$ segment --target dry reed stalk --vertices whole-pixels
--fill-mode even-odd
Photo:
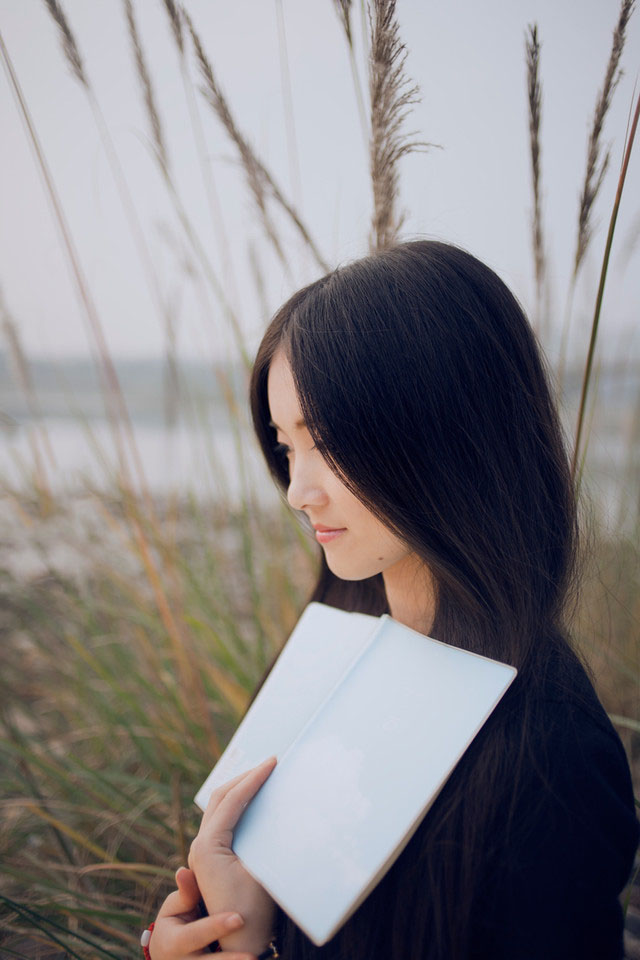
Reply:
[[[538,37],[537,24],[528,27],[528,34],[526,40],[527,88],[528,96],[530,147],[532,185],[533,193],[532,238],[535,274],[536,294],[536,318],[539,331],[541,324],[541,315],[546,269],[546,259],[544,246],[541,195],[541,171],[540,167],[541,147],[540,135],[541,115],[540,48]]]
[[[248,259],[256,293],[261,310],[264,322],[266,323],[271,313],[268,302],[264,277],[256,248],[254,243],[249,243],[248,248]]]
[[[42,148],[7,49],[0,34],[0,47],[6,71],[42,175],[69,262],[80,302],[90,333],[90,343],[95,344],[98,353],[97,366],[101,380],[121,473],[127,484],[132,486],[126,450],[120,431],[120,422],[130,425],[128,415],[115,370],[109,354],[98,313],[82,270],[61,203]]]
[[[84,66],[77,43],[68,23],[67,19],[61,6],[56,0],[45,0],[46,5],[59,30],[64,53],[74,74],[79,81],[87,90],[90,86],[84,70]]]
[[[255,510],[252,510],[252,499],[246,460],[243,454],[243,440],[240,431],[244,413],[238,404],[228,372],[220,367],[216,372],[217,380],[225,399],[226,406],[231,415],[232,432],[239,472],[239,487],[242,492],[240,507],[242,550],[245,569],[248,575],[250,598],[250,607],[258,641],[256,653],[261,670],[266,668],[266,638],[261,616],[263,601],[259,586],[255,559],[256,553],[255,539],[250,528],[254,525]]]
[[[166,313],[165,336],[165,351],[163,375],[163,391],[165,427],[169,430],[177,425],[180,408],[181,388],[180,373],[177,352],[176,322],[177,312],[176,308],[170,307]]]
[[[46,517],[52,513],[53,499],[43,456],[38,439],[38,428],[43,429],[39,420],[39,412],[34,407],[34,390],[27,363],[18,336],[16,328],[12,321],[6,318],[2,322],[4,337],[9,349],[9,355],[12,361],[35,423],[29,426],[27,430],[27,436],[33,459],[33,466],[35,473],[34,484],[38,499],[41,516]],[[3,308],[0,302],[0,313]]]
[[[285,269],[289,270],[289,266],[273,224],[267,210],[267,200],[269,196],[281,207],[291,220],[319,266],[325,272],[329,272],[329,266],[324,260],[299,214],[286,198],[265,166],[258,158],[246,139],[239,130],[232,115],[224,95],[214,75],[212,67],[190,17],[183,6],[182,13],[191,35],[197,60],[204,83],[201,92],[220,121],[238,150],[247,181],[259,211],[265,231]]]
[[[401,127],[409,112],[409,107],[418,101],[419,88],[411,83],[403,71],[407,57],[405,45],[399,40],[399,27],[396,18],[396,0],[373,0],[373,14],[370,18],[371,41],[369,82],[370,88],[371,114],[370,167],[373,191],[373,215],[370,247],[372,251],[386,248],[396,241],[405,216],[396,212],[399,179],[398,162],[405,155],[416,150],[428,148],[431,144],[409,139],[413,134],[405,135],[401,133]]]
[[[61,203],[7,49],[0,34],[0,52],[30,138],[62,238],[90,334],[90,342],[95,345],[97,353],[96,364],[100,377],[123,484],[123,505],[162,620],[172,645],[177,662],[186,681],[190,681],[194,698],[188,698],[189,705],[202,708],[204,697],[200,694],[201,680],[190,661],[183,634],[178,625],[167,596],[142,523],[134,508],[133,487],[127,454],[128,449],[136,469],[148,516],[158,535],[157,521],[136,444],[130,417],[96,307],[80,265],[79,259]],[[212,749],[219,749],[215,736],[211,730]]]
[[[129,518],[137,548],[153,593],[155,603],[170,641],[175,660],[185,692],[185,702],[189,710],[204,720],[207,714],[207,703],[201,674],[192,661],[185,631],[176,618],[164,587],[158,566],[152,554],[148,540],[139,521],[134,517]],[[220,743],[213,729],[209,727],[207,732],[211,755],[217,758],[221,752]]]
[[[138,253],[151,296],[166,324],[169,322],[168,314],[169,308],[162,296],[159,282],[148,245],[121,165],[99,103],[89,79],[83,68],[79,47],[68,20],[58,0],[45,0],[47,7],[60,31],[62,39],[63,52],[76,76],[80,81],[86,93],[101,140]]]
[[[29,364],[20,339],[17,326],[6,305],[0,287],[0,318],[10,356],[35,428],[29,431],[29,441],[32,451],[36,473],[36,487],[41,498],[40,504],[43,515],[47,515],[52,508],[53,500],[45,462],[45,457],[54,470],[57,464],[48,433],[42,422],[42,414]]]
[[[248,366],[249,361],[238,317],[228,301],[224,289],[213,268],[202,243],[187,213],[178,191],[172,174],[163,131],[150,73],[148,69],[134,13],[132,0],[123,0],[127,26],[132,45],[138,78],[142,88],[145,107],[151,126],[155,157],[160,169],[164,183],[187,239],[214,294],[220,303],[230,324],[240,353]]]
[[[189,846],[187,843],[187,834],[181,794],[180,773],[176,770],[173,774],[171,780],[171,808],[175,838],[175,846],[180,858],[180,863],[186,863],[189,855]]]
[[[625,151],[610,219],[602,265],[592,324],[590,340],[583,380],[577,420],[576,432],[571,467],[571,473],[574,480],[579,485],[577,470],[580,454],[582,432],[585,418],[588,394],[589,390],[603,298],[613,238],[628,166],[640,116],[640,93],[636,101],[636,105]]]
[[[610,150],[603,151],[601,140],[605,119],[616,87],[621,77],[619,65],[625,42],[627,25],[635,5],[635,0],[622,0],[617,23],[613,33],[611,49],[602,88],[597,97],[587,148],[585,175],[579,203],[576,245],[572,274],[568,288],[561,333],[557,367],[558,389],[562,393],[566,364],[566,360],[574,299],[578,275],[593,234],[592,216],[594,205],[608,169],[610,158]]]
[[[352,0],[333,0],[336,10],[343,27],[349,50],[349,57],[352,76],[356,97],[359,119],[365,143],[368,147],[369,139],[369,132],[363,94],[357,67],[351,21]]]
[[[334,5],[344,28],[347,41],[351,48],[353,44],[353,40],[351,26],[351,16],[352,0],[334,0]]]
[[[603,156],[601,140],[605,119],[611,104],[613,95],[621,77],[619,65],[625,42],[627,25],[635,5],[635,0],[622,0],[618,20],[613,33],[612,45],[602,88],[597,99],[588,144],[585,174],[579,209],[576,249],[574,257],[574,278],[578,273],[593,234],[592,216],[594,204],[603,182],[610,160],[610,149],[606,150]]]
[[[142,47],[133,9],[132,0],[123,0],[126,20],[135,58],[137,73],[143,90],[145,106],[150,122],[156,154],[156,158],[166,176],[169,177],[170,165],[163,130],[155,100],[155,96],[150,75],[143,52]]]
[[[17,762],[22,778],[25,782],[30,795],[22,802],[26,804],[31,803],[35,799],[41,808],[49,812],[49,808],[26,759],[24,747],[26,746],[23,732],[19,730],[6,711],[2,712],[2,722],[5,735],[18,746],[20,754]],[[73,866],[76,865],[73,849],[66,836],[53,825],[49,824],[49,830],[62,856],[62,860]],[[90,883],[88,889],[92,888]]]
[[[278,37],[279,56],[281,71],[281,85],[284,108],[286,133],[290,175],[290,185],[293,198],[296,208],[302,210],[302,192],[300,168],[295,128],[291,80],[283,5],[283,0],[276,0],[277,29]]]
[[[289,266],[275,227],[268,212],[267,205],[268,194],[258,161],[252,149],[237,127],[221,89],[216,80],[200,39],[189,16],[183,8],[183,14],[192,37],[198,63],[205,86],[199,89],[217,116],[238,150],[249,188],[254,198],[264,230],[284,268],[289,272]]]
[[[96,364],[101,382],[120,471],[124,486],[129,492],[133,487],[126,450],[127,446],[151,517],[153,509],[127,408],[114,365],[108,349],[101,322],[87,283],[81,269],[78,255],[73,243],[69,227],[31,117],[6,47],[0,38],[4,63],[37,160],[62,238],[90,334],[90,341],[96,345]],[[44,0],[61,34],[64,52],[73,71],[89,95],[93,105],[97,108],[97,104],[84,69],[78,46],[61,6],[56,0]],[[126,447],[119,430],[122,425],[126,440]]]
[[[184,55],[184,40],[182,28],[182,23],[179,11],[174,0],[163,0],[164,5],[168,16],[172,32],[181,57]]]
[[[180,69],[186,100],[211,221],[225,280],[230,289],[234,311],[238,311],[239,299],[235,269],[230,253],[230,244],[222,210],[212,171],[212,166],[208,158],[201,118],[198,111],[192,83],[188,71],[182,20],[178,8],[173,0],[163,0],[178,53]]]

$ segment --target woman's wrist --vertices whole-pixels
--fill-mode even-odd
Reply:
[[[222,949],[229,951],[238,951],[252,953],[257,957],[269,949],[270,942],[275,942],[275,935],[271,932],[264,934],[257,931],[247,930],[246,927],[236,933],[220,938],[219,942]]]
[[[280,956],[278,941],[274,935],[270,940],[266,948],[256,955],[258,960],[279,960]],[[218,939],[214,943],[210,944],[210,951],[213,953],[223,951],[224,948]],[[150,960],[147,952],[145,952],[146,960]]]
[[[264,905],[256,917],[255,913],[251,921],[248,917],[248,911],[241,911],[245,921],[243,927],[226,935],[220,939],[220,945],[224,950],[249,952],[257,956],[267,950],[276,933],[275,928],[275,905],[272,900],[268,905]]]

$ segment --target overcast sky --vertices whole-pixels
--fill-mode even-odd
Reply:
[[[528,309],[533,306],[530,218],[531,204],[524,55],[525,26],[537,22],[542,43],[544,216],[552,269],[553,315],[559,326],[575,244],[577,209],[592,111],[604,74],[619,6],[618,0],[398,0],[401,36],[408,49],[407,75],[420,86],[421,98],[406,126],[439,147],[401,161],[401,205],[407,214],[403,237],[432,236],[462,244],[497,270]],[[359,119],[345,40],[332,0],[282,0],[290,84],[284,82],[277,0],[186,0],[189,11],[240,127],[288,195],[296,200],[326,260],[333,265],[366,253],[371,212],[367,151]],[[165,348],[166,334],[139,258],[85,94],[62,56],[57,33],[42,0],[0,0],[0,28],[42,143],[113,354],[120,356],[158,356]],[[294,274],[288,277],[266,243],[232,145],[198,92],[197,102],[206,140],[206,156],[219,198],[235,282],[223,260],[207,204],[178,58],[162,0],[133,0],[151,72],[179,195],[239,314],[252,350],[269,314],[296,288],[320,274],[294,232],[278,218]],[[219,305],[188,264],[184,234],[152,156],[150,136],[120,0],[64,0],[64,6],[125,173],[152,255],[163,299],[173,307],[179,352],[185,356],[216,356],[229,339]],[[0,71],[0,287],[29,353],[42,355],[87,354],[89,339],[59,236],[5,71]],[[640,349],[638,310],[640,287],[640,146],[637,142],[625,188],[603,318],[603,342],[614,352]],[[613,157],[595,213],[599,225],[574,304],[574,348],[580,352],[585,341],[640,58],[640,12],[631,19],[621,79],[604,132]],[[261,305],[247,262],[252,245],[264,274],[268,306]],[[364,80],[361,19],[355,2],[356,50]],[[199,82],[190,46],[187,57],[192,80]],[[287,97],[291,96],[293,125],[287,126]]]

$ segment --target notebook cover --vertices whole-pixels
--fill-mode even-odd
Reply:
[[[283,754],[279,754],[277,766],[235,828],[233,848],[249,871],[318,947],[330,939],[386,872],[410,838],[462,754],[515,677],[516,669],[431,639],[383,616],[377,630],[364,641],[363,649]],[[275,751],[263,748],[259,760]]]
[[[282,756],[313,714],[348,670],[379,625],[378,617],[346,612],[315,602],[308,605],[282,650],[272,670],[211,773],[196,795],[195,801],[204,811],[212,791],[238,774],[255,766],[271,755]]]

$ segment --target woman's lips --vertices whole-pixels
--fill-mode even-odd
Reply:
[[[347,530],[344,528],[331,528],[319,525],[314,528],[317,541],[322,544],[328,543],[334,540]]]

